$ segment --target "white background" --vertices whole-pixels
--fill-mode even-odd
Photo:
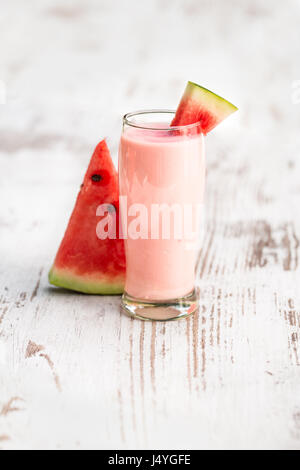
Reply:
[[[300,66],[300,3],[296,0],[238,0],[59,1],[0,1],[0,324],[0,448],[300,448],[300,369],[299,220],[300,188],[299,182]],[[203,247],[200,256],[198,284],[201,290],[201,311],[191,320],[164,325],[133,322],[119,313],[119,297],[90,297],[48,289],[47,274],[62,236],[89,158],[97,142],[107,135],[115,163],[123,113],[142,108],[175,108],[187,80],[198,82],[234,102],[241,110],[207,137],[208,173]]]

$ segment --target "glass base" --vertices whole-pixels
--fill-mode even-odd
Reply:
[[[198,296],[195,288],[191,293],[184,297],[170,300],[158,301],[149,301],[137,299],[131,296],[125,292],[122,297],[121,304],[122,309],[130,316],[141,320],[150,321],[170,321],[185,318],[196,312],[198,308]]]

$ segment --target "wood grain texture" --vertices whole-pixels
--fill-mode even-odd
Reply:
[[[7,2],[1,11],[1,56],[0,79],[7,84],[7,103],[0,107],[0,449],[174,448],[239,449],[300,449],[300,319],[299,266],[300,246],[299,122],[300,104],[292,103],[292,82],[300,78],[296,59],[300,53],[299,29],[300,11],[298,2],[290,0],[275,7],[255,0],[219,2],[167,0],[131,3],[120,2],[117,9],[109,2],[55,3],[45,0],[22,9],[22,15],[15,15],[18,1]],[[136,108],[174,107],[187,79],[198,81],[233,100],[241,108],[238,114],[207,137],[207,187],[197,279],[200,297],[200,312],[187,320],[162,324],[133,321],[120,313],[120,297],[86,296],[48,287],[47,276],[93,146],[106,134],[116,162],[121,115]],[[183,32],[180,43],[174,48],[179,32]]]

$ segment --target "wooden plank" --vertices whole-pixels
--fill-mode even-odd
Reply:
[[[210,8],[207,2],[162,2],[160,7],[151,1],[143,12],[137,2],[130,15],[109,5],[89,0],[82,9],[51,8],[48,1],[15,17],[13,1],[3,7],[2,26],[3,44],[10,44],[25,23],[33,34],[24,36],[24,44],[12,54],[0,48],[5,70],[0,69],[0,78],[8,82],[8,102],[1,108],[0,153],[0,449],[174,448],[239,449],[247,448],[300,449],[300,304],[299,284],[300,196],[298,155],[299,147],[299,107],[290,102],[290,82],[298,78],[294,59],[300,55],[299,44],[294,35],[298,29],[300,12],[296,2],[290,1],[275,9],[252,1]],[[207,137],[207,178],[206,201],[197,279],[201,302],[199,313],[188,320],[163,324],[134,321],[120,313],[120,297],[85,296],[48,287],[47,276],[93,146],[99,138],[99,129],[108,134],[116,162],[121,114],[136,107],[172,106],[188,75],[198,77],[238,98],[241,110],[239,115]],[[284,32],[278,45],[275,33],[279,19]],[[157,37],[147,35],[147,25],[157,24]],[[178,47],[172,48],[178,31],[186,31]],[[198,48],[211,39],[216,60],[212,60],[212,48]],[[59,83],[54,80],[53,70],[61,70]],[[148,17],[141,35],[139,19]],[[79,26],[70,32],[70,19]],[[172,13],[175,24],[167,23]],[[171,42],[166,42],[165,25]],[[48,55],[40,52],[49,45]],[[59,43],[63,31],[65,44]]]

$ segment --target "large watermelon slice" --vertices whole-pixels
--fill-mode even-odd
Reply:
[[[118,177],[104,139],[96,148],[93,154],[65,234],[59,249],[53,266],[49,274],[49,280],[51,284],[73,290],[91,294],[118,294],[123,292],[125,277],[125,261],[124,240],[108,238],[102,240],[97,237],[96,228],[100,219],[96,215],[97,207],[101,204],[112,204],[116,210],[116,236],[119,232],[118,227],[119,197],[118,186]]]
[[[189,81],[182,97],[171,126],[183,126],[199,122],[201,123],[201,130],[205,135],[209,132],[227,117],[238,109],[238,108],[223,98],[215,94],[207,89]]]

